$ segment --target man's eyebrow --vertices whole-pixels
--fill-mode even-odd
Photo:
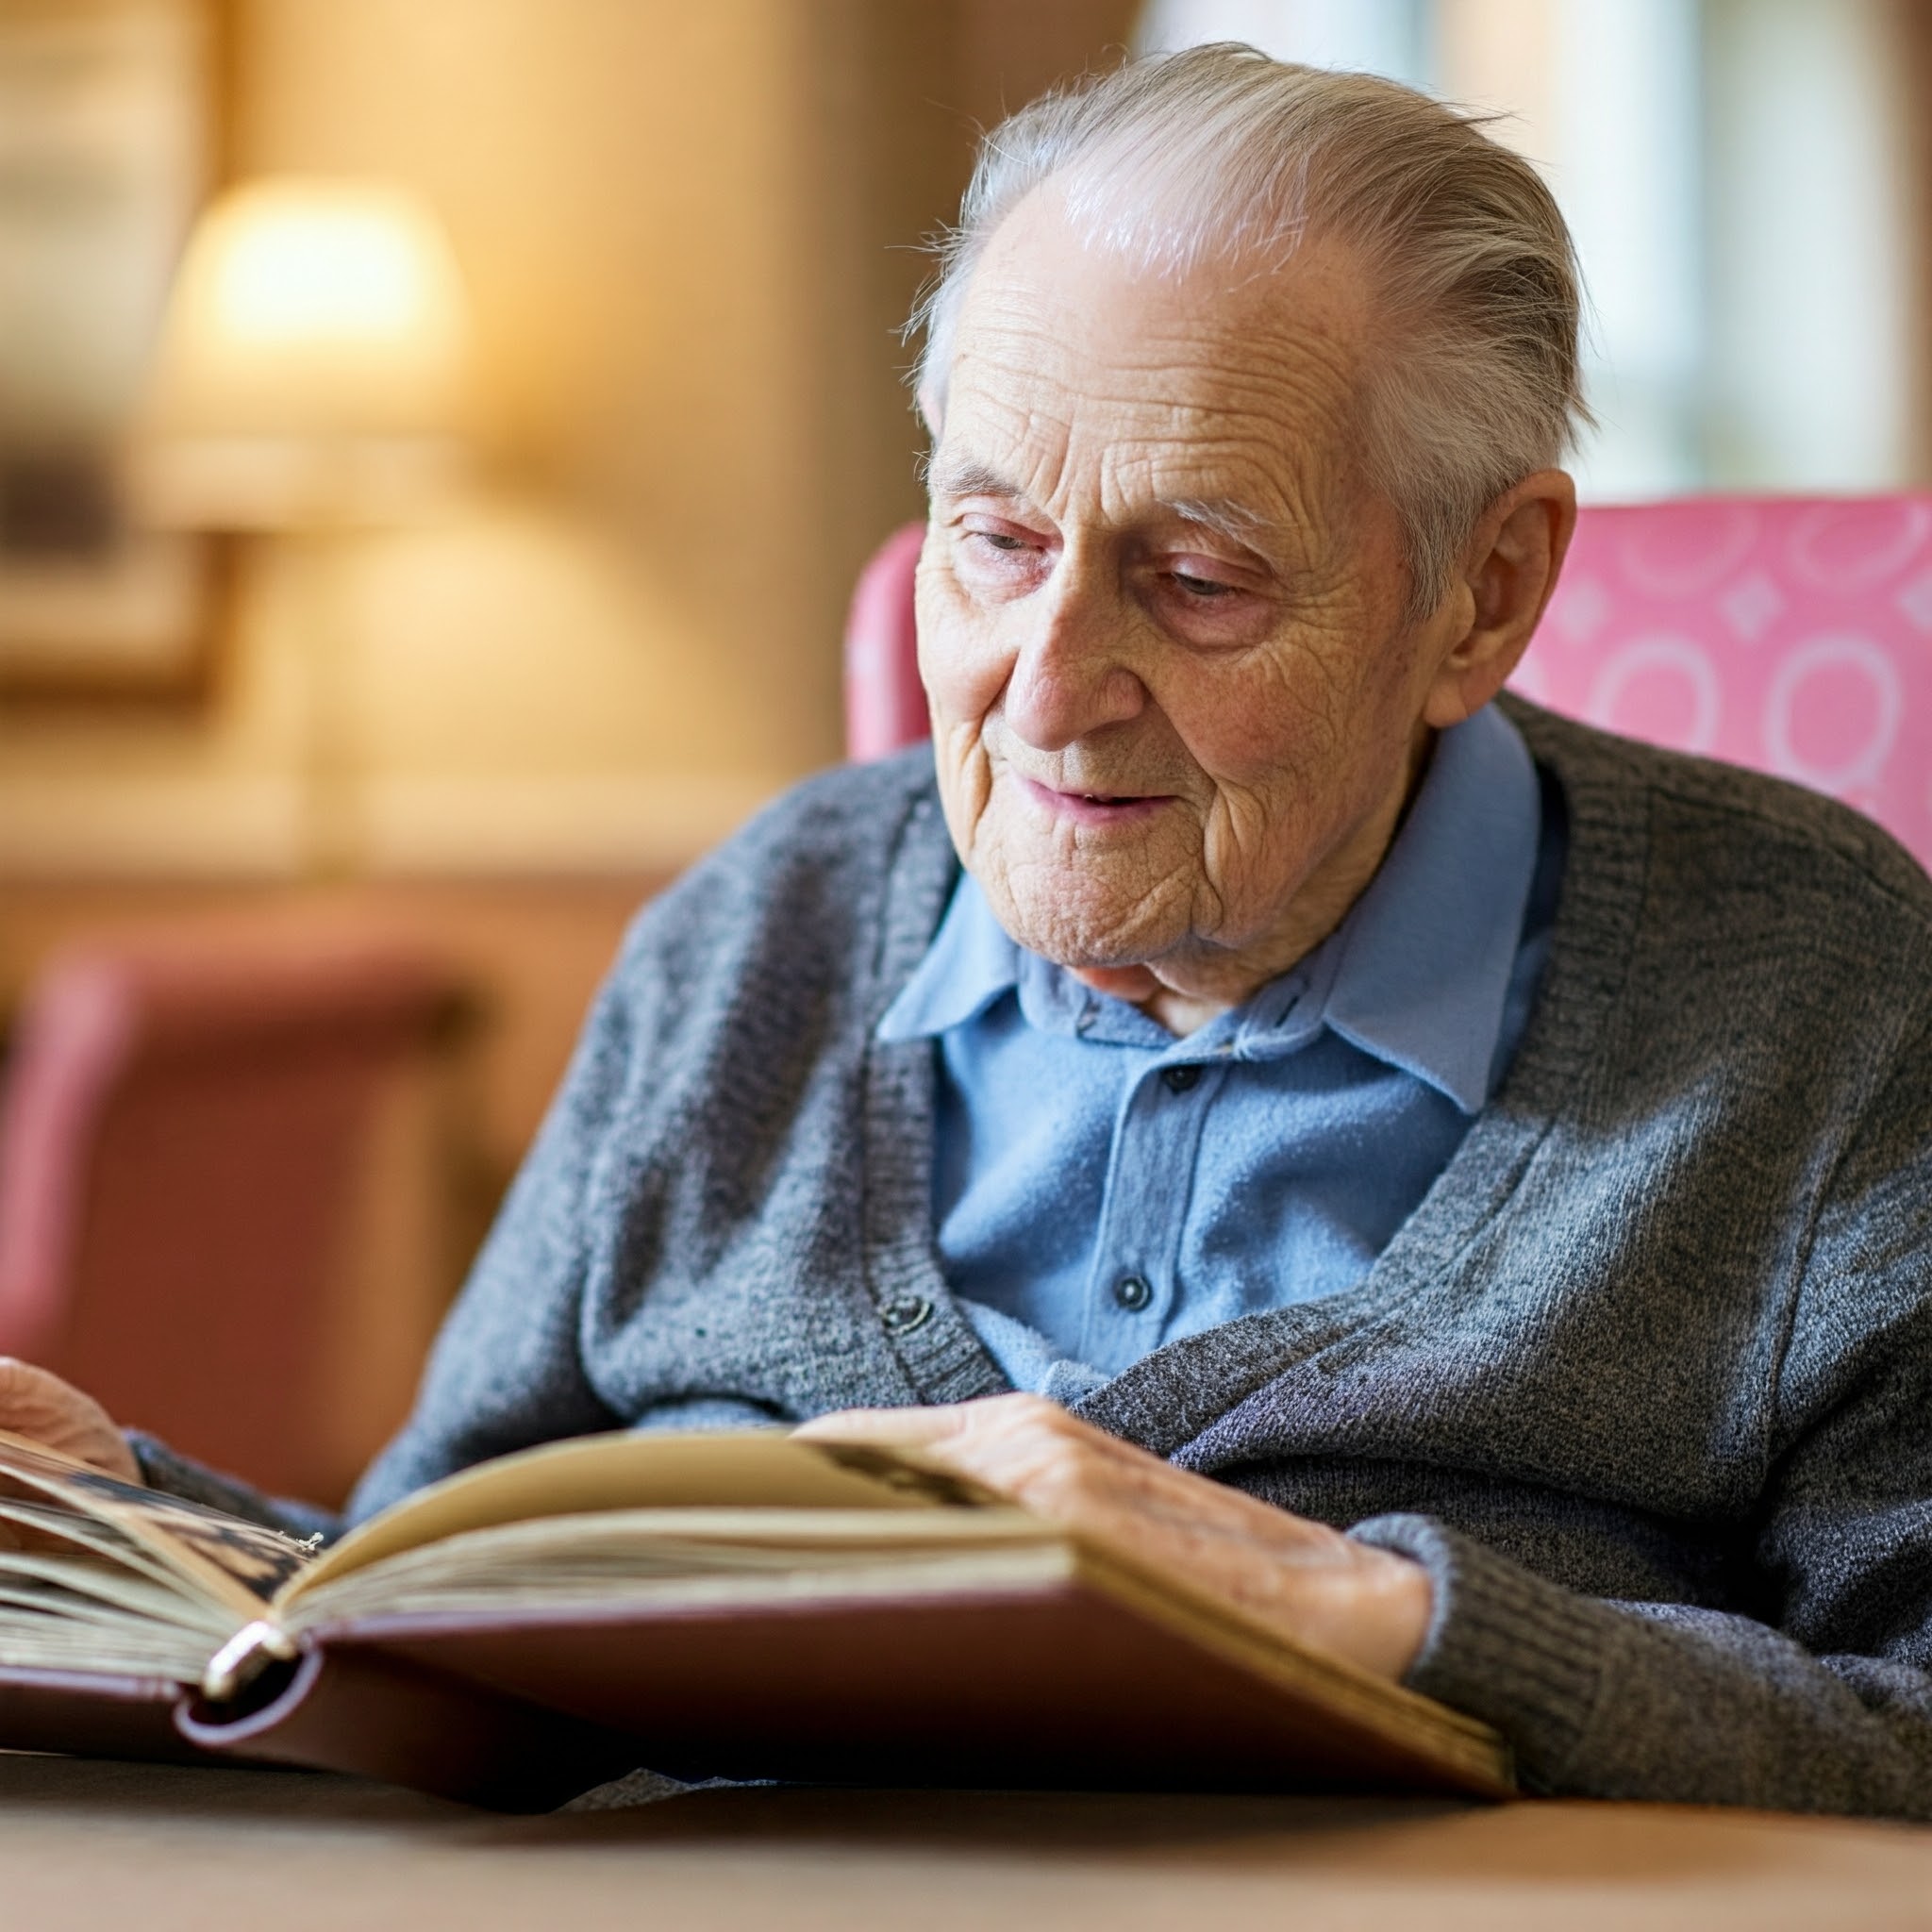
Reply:
[[[1271,521],[1243,503],[1224,498],[1176,498],[1161,500],[1161,507],[1186,522],[1197,524],[1238,544],[1248,544],[1271,528]]]
[[[1024,489],[979,459],[961,453],[950,456],[942,453],[931,459],[926,480],[933,494],[951,498],[983,496],[1019,502],[1027,501]],[[1158,507],[1188,522],[1197,524],[1238,544],[1248,545],[1271,527],[1270,520],[1248,506],[1232,498],[1161,498]]]
[[[975,458],[962,455],[949,456],[942,453],[934,458],[928,470],[928,486],[933,493],[949,497],[990,496],[1011,500],[1024,500],[1025,492],[1016,484]]]

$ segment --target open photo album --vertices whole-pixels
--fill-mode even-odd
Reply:
[[[675,1777],[779,1778],[880,1784],[1254,1789],[1377,1789],[1503,1795],[1512,1789],[1507,1749],[1486,1726],[1277,1633],[1128,1553],[1083,1541],[908,1453],[798,1441],[777,1431],[583,1437],[490,1461],[418,1492],[325,1548],[133,1485],[0,1432],[0,1748],[288,1763],[348,1771],[503,1808],[541,1808],[640,1764]]]

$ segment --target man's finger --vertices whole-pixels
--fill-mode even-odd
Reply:
[[[921,1445],[978,1433],[1002,1418],[994,1413],[1005,1405],[1032,1402],[1032,1397],[996,1396],[974,1402],[937,1406],[841,1410],[819,1417],[798,1426],[792,1433],[807,1440],[889,1442]]]

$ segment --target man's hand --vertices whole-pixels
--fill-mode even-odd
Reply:
[[[941,1407],[845,1411],[817,1419],[796,1431],[806,1439],[908,1446],[1008,1497],[1049,1522],[1178,1576],[1303,1642],[1340,1656],[1387,1679],[1400,1679],[1421,1648],[1433,1607],[1427,1573],[1407,1558],[1357,1543],[1337,1532],[1167,1463],[1085,1424],[1042,1398],[1013,1393]]]
[[[141,1484],[142,1479],[138,1464],[117,1426],[98,1403],[51,1373],[13,1357],[0,1357],[0,1427],[91,1465],[126,1483]]]

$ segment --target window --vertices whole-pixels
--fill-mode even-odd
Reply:
[[[1280,58],[1374,71],[1505,117],[1492,131],[1533,159],[1556,192],[1576,238],[1593,309],[1586,353],[1586,389],[1602,426],[1580,455],[1579,484],[1592,500],[1637,500],[1710,489],[1828,491],[1895,489],[1913,475],[1912,211],[1905,192],[1907,96],[1891,40],[1896,15],[1885,0],[1148,0],[1138,42],[1146,50],[1243,39]]]

